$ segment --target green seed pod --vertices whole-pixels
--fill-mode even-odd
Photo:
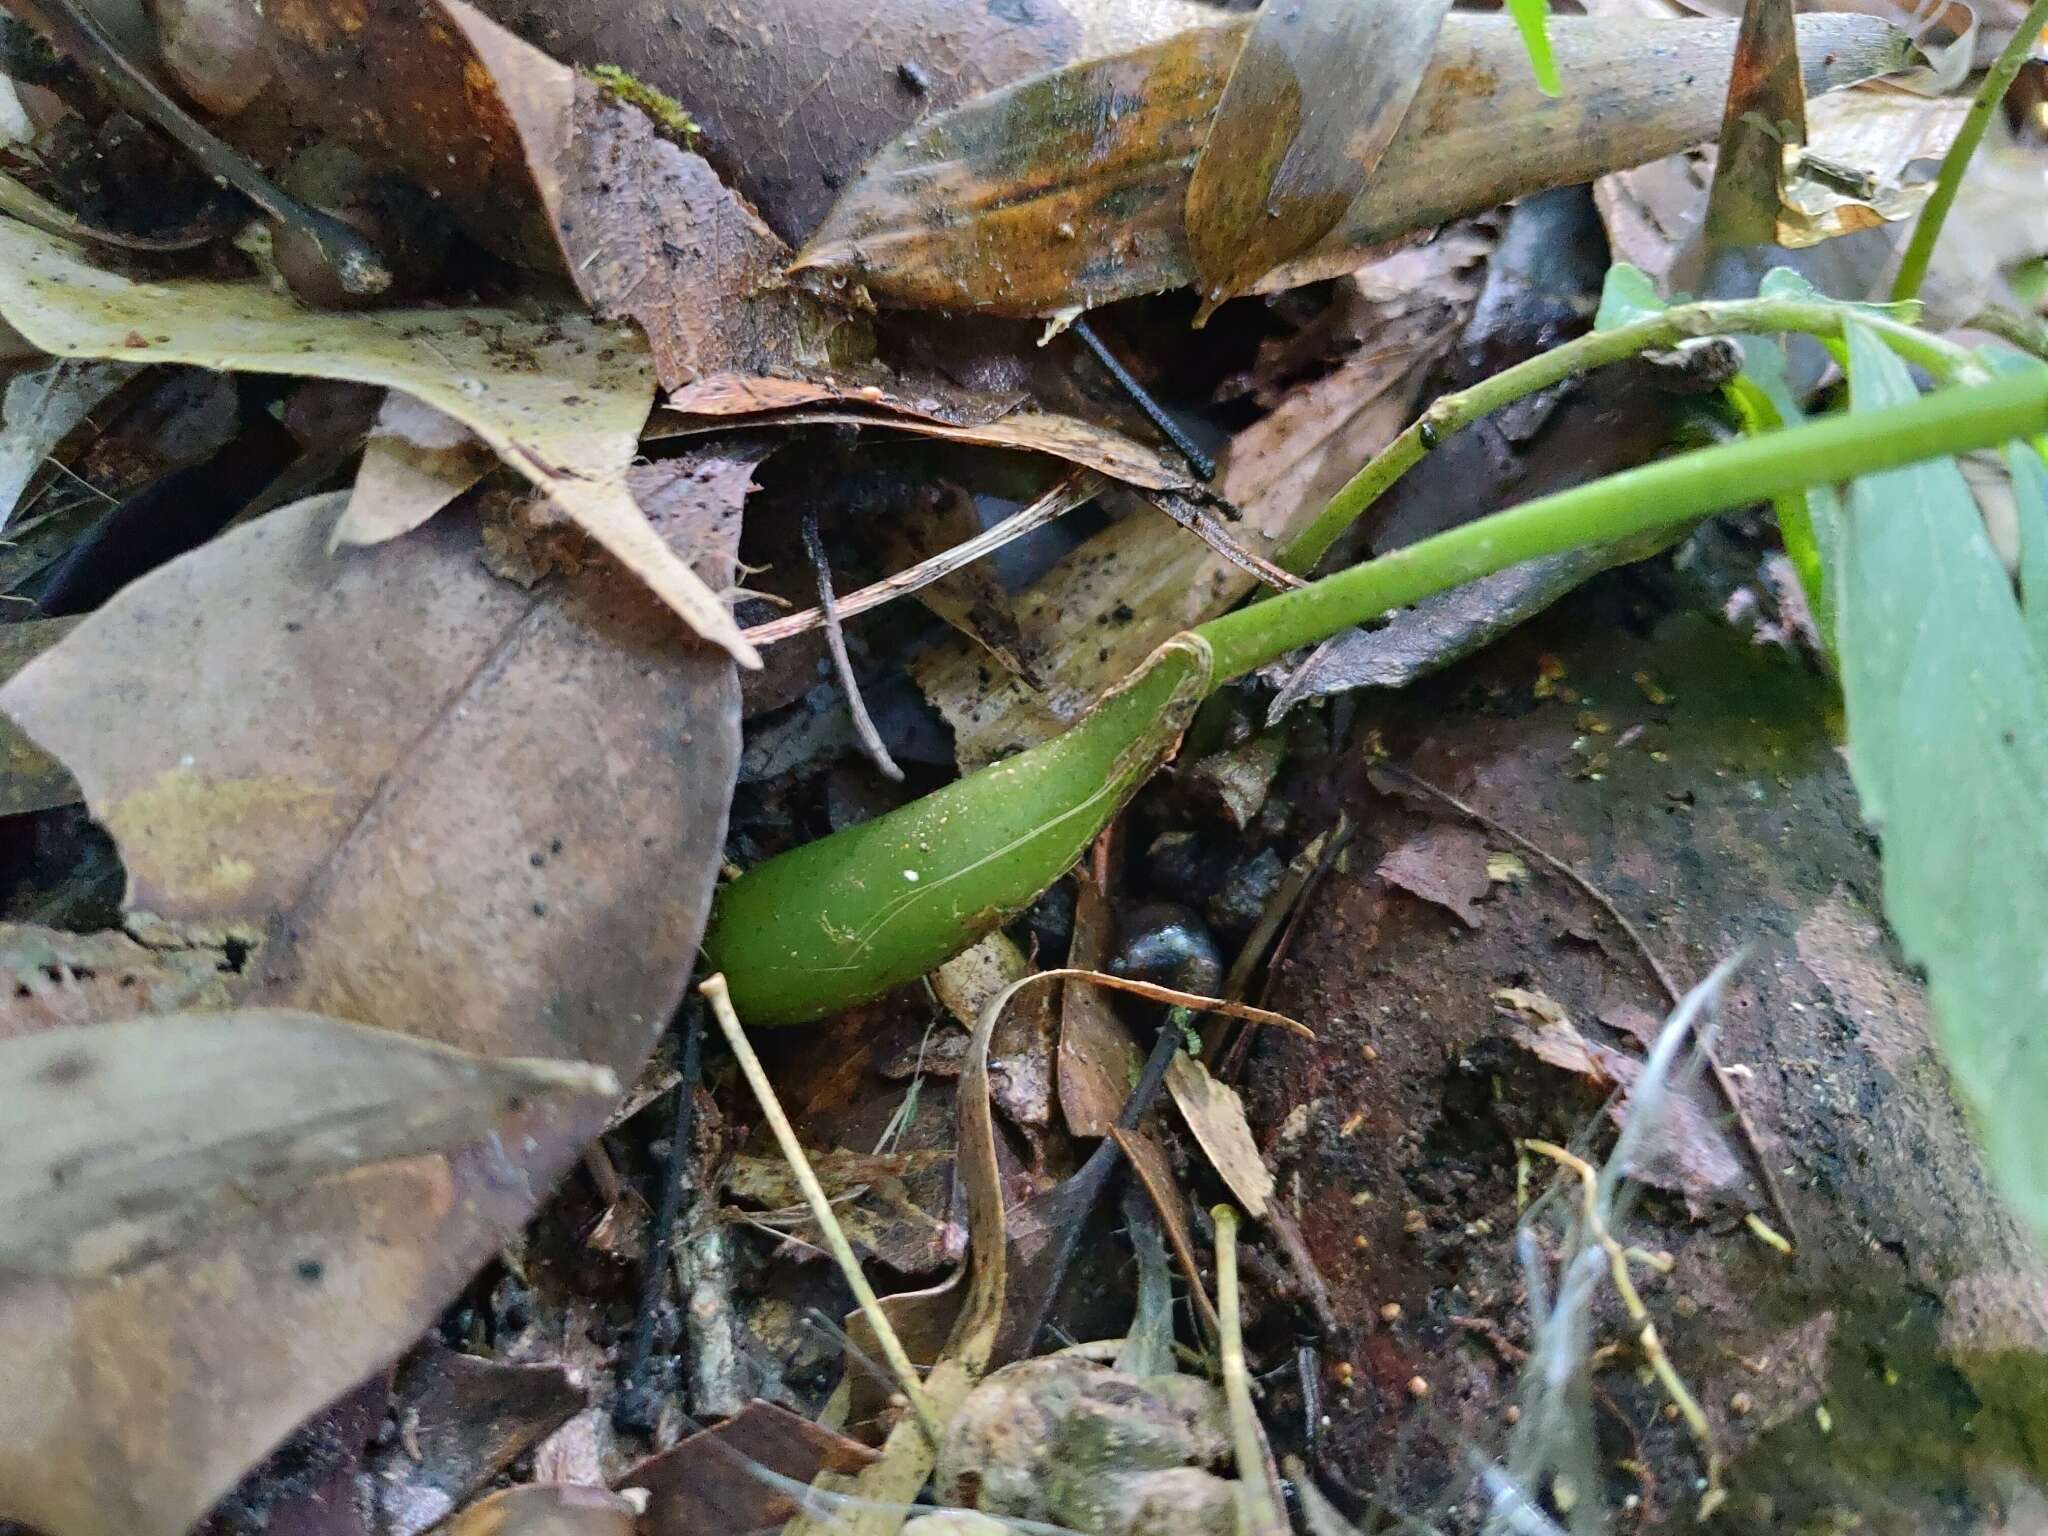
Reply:
[[[1172,749],[1214,679],[1210,649],[1198,636],[1182,634],[1156,650],[1143,669],[1061,736],[977,772],[880,818],[841,831],[764,862],[722,891],[704,944],[708,967],[726,974],[735,1008],[750,1027],[810,1021],[881,993],[932,968],[1021,911],[1074,863]]]

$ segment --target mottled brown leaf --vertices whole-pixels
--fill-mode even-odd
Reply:
[[[1490,889],[1485,836],[1468,828],[1436,825],[1413,835],[1381,858],[1376,871],[1380,878],[1413,895],[1447,908],[1469,927],[1480,927],[1481,918],[1472,904]]]
[[[568,1057],[631,1075],[679,1001],[710,899],[738,747],[734,667],[607,561],[527,592],[488,575],[473,514],[449,511],[401,542],[328,556],[338,496],[275,511],[138,581],[0,691],[0,707],[66,761],[120,846],[130,877],[129,926],[163,948],[226,939],[234,1003],[326,1013],[486,1055]],[[0,1307],[0,1353],[33,1389],[0,1395],[0,1512],[62,1536],[179,1532],[292,1424],[394,1356],[491,1253],[604,1121],[606,1100],[532,1103],[469,1147],[331,1174],[124,1276],[119,1286],[56,1278],[15,1286]]]
[[[753,1475],[755,1466],[806,1485],[822,1471],[855,1472],[875,1459],[872,1450],[766,1401],[755,1400],[726,1423],[698,1433],[630,1468],[616,1483],[621,1490],[644,1489],[650,1495],[642,1526],[648,1536],[704,1536],[707,1532],[768,1529],[791,1516],[795,1506],[788,1494]]]
[[[1025,315],[1053,313],[1194,282],[1183,219],[1192,165],[1238,53],[1246,23],[1240,20],[1019,83],[919,125],[880,153],[799,253],[797,265],[820,281],[858,283],[883,304]],[[1549,99],[1534,84],[1518,34],[1506,16],[1449,15],[1413,102],[1369,183],[1314,248],[1264,275],[1253,287],[1268,292],[1353,270],[1374,245],[1540,190],[1654,159],[1710,137],[1720,117],[1735,32],[1733,23],[1554,17],[1555,59],[1574,89]],[[1817,93],[1892,69],[1905,61],[1905,35],[1870,16],[1814,15],[1798,19],[1808,92]]]
[[[1265,0],[1249,27],[1189,180],[1185,216],[1189,253],[1206,313],[1312,247],[1331,231],[1371,178],[1423,81],[1450,0]]]
[[[1716,169],[1706,212],[1705,238],[1708,251],[1775,244],[1786,148],[1806,142],[1805,100],[1792,0],[1745,0],[1718,146]]]
[[[11,815],[76,803],[80,796],[76,785],[67,771],[9,721],[0,718],[0,815]],[[31,620],[0,626],[0,683],[4,681],[71,631],[79,621],[73,618]]]

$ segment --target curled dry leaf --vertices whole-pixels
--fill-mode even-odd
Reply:
[[[347,1018],[485,1056],[548,1056],[588,1062],[630,1078],[680,999],[710,899],[739,746],[733,665],[701,646],[634,581],[602,563],[528,593],[488,575],[473,514],[451,510],[400,544],[328,556],[337,496],[272,512],[133,584],[0,691],[0,707],[67,763],[118,844],[130,876],[129,923],[167,953],[187,945],[225,969],[232,1003]],[[329,1174],[120,1277],[120,1283],[38,1279],[0,1297],[0,1350],[34,1387],[0,1401],[0,1512],[62,1536],[180,1532],[293,1424],[409,1343],[520,1221],[606,1117],[603,1097],[533,1102],[466,1147]],[[234,690],[194,690],[191,678],[228,676]]]
[[[1199,1060],[1183,1051],[1176,1054],[1166,1073],[1166,1085],[1200,1147],[1233,1195],[1252,1217],[1265,1218],[1274,1189],[1274,1178],[1260,1155],[1245,1114],[1242,1100],[1234,1088],[1216,1080]]]
[[[1366,5],[1350,0],[1268,0],[1252,19],[1190,176],[1185,213],[1189,255],[1202,296],[1203,314],[1312,248],[1331,231],[1371,178],[1423,81],[1450,0],[1390,0]]]
[[[852,7],[835,0],[749,0],[742,25],[718,6],[655,0],[619,0],[572,14],[552,12],[521,0],[479,0],[479,9],[579,68],[616,64],[684,105],[699,128],[702,150],[786,240],[799,241],[817,224],[841,188],[887,142],[931,112],[951,107],[993,88],[1096,54],[1134,47],[1213,18],[1206,7],[1183,0],[1035,0],[1029,4],[989,4],[984,0],[883,0]]]
[[[485,1058],[388,1031],[287,1009],[245,1009],[219,1014],[179,1014],[24,1034],[0,1044],[0,1106],[11,1129],[34,1154],[0,1164],[0,1272],[48,1278],[103,1279],[186,1245],[200,1232],[249,1207],[280,1199],[332,1172],[475,1140],[532,1095],[612,1098],[618,1084],[609,1069],[526,1058]]]
[[[206,368],[329,378],[395,387],[470,427],[702,634],[750,664],[758,660],[720,601],[651,528],[623,482],[655,391],[646,346],[631,330],[597,324],[574,308],[538,306],[531,314],[491,309],[325,313],[305,310],[259,281],[135,281],[94,264],[82,249],[12,221],[0,221],[0,315],[43,349],[59,356],[187,363]]]
[[[1193,282],[1184,219],[1190,169],[1243,41],[1245,22],[1186,32],[1161,44],[1025,81],[922,124],[885,149],[844,196],[796,261],[820,280],[861,284],[880,303],[1046,315]],[[1723,106],[1735,29],[1732,24],[1557,17],[1551,27],[1559,71],[1580,85],[1560,98],[1545,97],[1533,82],[1519,36],[1506,16],[1449,15],[1418,92],[1368,185],[1314,249],[1261,277],[1254,289],[1269,292],[1353,270],[1375,245],[1547,187],[1570,184],[1675,152],[1712,136]],[[1906,60],[1905,34],[1872,17],[1819,15],[1798,19],[1807,90],[1815,94],[1897,68]]]

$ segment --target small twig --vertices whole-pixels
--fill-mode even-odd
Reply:
[[[1707,1490],[1700,1505],[1699,1518],[1705,1521],[1727,1497],[1720,1481],[1721,1461],[1709,1420],[1667,1356],[1656,1327],[1638,1292],[1630,1272],[1627,1249],[1607,1230],[1600,1211],[1599,1174],[1584,1159],[1550,1142],[1524,1138],[1519,1146],[1555,1161],[1578,1176],[1583,1189],[1583,1218],[1591,1235],[1607,1254],[1612,1279],[1637,1333],[1638,1342],[1654,1373],[1692,1432],[1706,1458]]]
[[[1169,490],[1134,488],[1137,494],[1200,539],[1218,554],[1269,588],[1278,591],[1294,590],[1307,584],[1304,580],[1256,554],[1242,544],[1195,499]]]
[[[735,1056],[839,1266],[905,1396],[935,1446],[939,1441],[940,1424],[913,1364],[866,1277],[822,1187],[734,1011],[723,975],[715,973],[699,986]]]
[[[1069,328],[1151,423],[1185,459],[1203,482],[1213,481],[1216,473],[1215,460],[1200,448],[1111,352],[1092,329],[1085,316],[1076,316]]]
[[[2018,348],[2044,360],[2048,360],[2048,322],[2037,317],[2025,315],[2000,305],[1992,304],[1981,309],[1963,324],[1962,329],[1980,330],[1998,336]]]
[[[302,230],[315,244],[345,292],[364,298],[388,290],[394,277],[381,255],[360,233],[338,219],[295,200],[169,98],[144,71],[127,58],[90,12],[72,0],[11,0],[13,11],[48,36],[54,45],[92,73],[131,110],[156,125],[185,148],[212,179],[235,189],[273,219]]]
[[[806,511],[802,523],[803,542],[815,570],[827,643],[848,706],[857,738],[870,759],[884,775],[895,782],[903,782],[905,775],[887,750],[866,707],[849,658],[832,585],[832,574],[815,513]]]
[[[657,1208],[652,1221],[635,1329],[620,1378],[624,1396],[630,1397],[638,1389],[651,1352],[659,1300],[666,1286],[683,1185],[695,1139],[695,1090],[700,1076],[703,1006],[693,1000],[685,1004],[681,1049],[680,1070],[667,1150],[661,1161],[661,1180]]]
[[[1105,482],[1097,472],[1082,469],[1064,478],[1034,501],[979,535],[868,586],[833,600],[841,621],[932,584],[1034,530],[1087,503],[1102,491]],[[825,609],[819,606],[745,628],[741,635],[758,646],[765,646],[827,625]]]
[[[1377,765],[1397,780],[1424,791],[1513,846],[1575,887],[1608,916],[1633,945],[1675,1008],[1685,995],[1641,934],[1606,893],[1567,862],[1458,797],[1398,765],[1384,761]],[[1803,1238],[1783,1191],[1734,1084],[1709,1043],[1703,1042],[1703,1055],[1710,1074],[1735,1123],[1771,1208],[1795,1245],[1803,1246]]]
[[[1220,1366],[1240,1484],[1242,1507],[1256,1536],[1288,1531],[1267,1484],[1261,1442],[1252,1402],[1250,1378],[1244,1357],[1236,1240],[1238,1216],[1234,1206],[1220,1203],[1211,1210],[1215,1231],[1217,1302],[1221,1321]]]

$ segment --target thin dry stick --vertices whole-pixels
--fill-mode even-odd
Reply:
[[[1600,888],[1565,861],[1446,790],[1389,761],[1377,765],[1399,780],[1429,793],[1475,823],[1507,841],[1577,888],[1616,924],[1638,952],[1675,1008],[1685,995],[1631,921]],[[1702,1040],[1703,1058],[1722,1098],[1733,1117],[1772,1209],[1795,1246],[1804,1245],[1801,1233],[1778,1180],[1731,1078],[1720,1065],[1711,1044]]]
[[[934,1445],[939,1442],[940,1424],[912,1362],[863,1272],[847,1238],[736,1015],[722,974],[714,974],[698,986],[709,1004],[757,1100],[829,1246],[905,1396]]]
[[[1726,1497],[1720,1481],[1720,1461],[1711,1426],[1702,1410],[1668,1358],[1654,1324],[1634,1284],[1629,1267],[1629,1252],[1607,1229],[1600,1213],[1598,1172],[1583,1159],[1551,1142],[1524,1138],[1519,1146],[1555,1161],[1578,1175],[1583,1189],[1583,1215],[1587,1228],[1608,1256],[1611,1274],[1629,1317],[1636,1327],[1638,1342],[1657,1377],[1698,1442],[1706,1458],[1708,1487],[1699,1511],[1699,1520],[1708,1519]]]
[[[1104,488],[1103,478],[1094,471],[1080,470],[1064,478],[1037,499],[979,535],[868,586],[834,600],[840,619],[852,617],[933,583],[1092,500]],[[821,607],[798,612],[743,629],[742,636],[760,647],[826,626],[826,610]]]
[[[874,764],[889,779],[901,783],[906,776],[888,752],[865,705],[845,645],[844,637],[832,584],[832,575],[815,514],[807,512],[802,521],[803,542],[815,570],[828,648],[848,704],[857,739]]]
[[[1285,1532],[1288,1528],[1275,1505],[1264,1474],[1264,1458],[1252,1401],[1250,1376],[1244,1359],[1236,1241],[1238,1216],[1235,1208],[1226,1203],[1213,1206],[1217,1284],[1217,1304],[1221,1326],[1219,1346],[1221,1374],[1232,1434],[1243,1505],[1256,1536]]]

